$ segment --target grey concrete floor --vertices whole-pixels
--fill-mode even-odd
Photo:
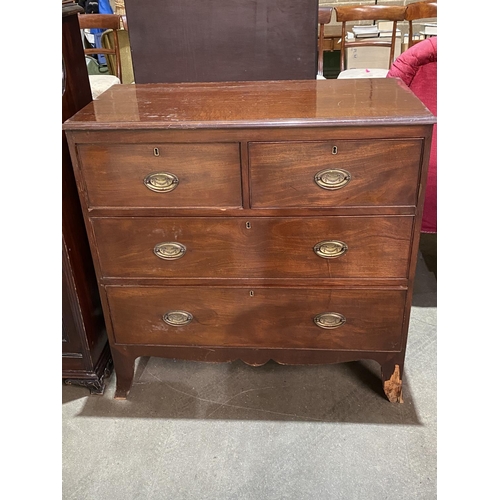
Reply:
[[[214,364],[139,357],[133,385],[127,402],[113,400],[115,380],[112,373],[103,396],[91,396],[84,387],[62,386],[63,454],[63,500],[242,499],[298,499],[423,500],[436,498],[436,412],[436,279],[420,257],[415,287],[405,369],[403,404],[390,404],[382,394],[379,364],[370,361],[318,366],[282,366],[272,363],[255,369],[242,363]]]

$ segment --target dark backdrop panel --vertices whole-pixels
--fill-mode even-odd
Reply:
[[[126,0],[125,4],[136,83],[263,80],[302,79],[312,79],[316,78],[317,56],[317,28],[318,0]]]

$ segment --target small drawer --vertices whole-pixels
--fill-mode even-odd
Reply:
[[[91,218],[96,238],[102,275],[109,278],[257,278],[261,279],[282,278],[407,278],[413,216],[366,217],[332,216],[319,218],[257,217],[252,218],[200,217],[157,218],[149,217]]]
[[[400,350],[406,291],[397,290],[369,290],[276,288],[184,287],[123,287],[107,286],[107,292],[115,341],[119,344],[138,344],[184,346],[205,346],[355,350],[382,351]]]
[[[240,150],[238,143],[197,143],[193,144],[164,143],[160,144],[81,144],[77,145],[80,166],[86,187],[89,207],[155,207],[184,208],[221,207],[236,208],[242,206],[241,193]]]
[[[411,206],[416,205],[422,141],[416,140],[348,140],[307,142],[249,143],[249,152],[251,195],[251,207],[256,208],[309,207],[358,206]]]

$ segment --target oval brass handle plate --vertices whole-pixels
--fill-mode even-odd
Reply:
[[[341,326],[346,323],[346,318],[342,314],[333,312],[327,312],[316,315],[314,318],[314,323],[319,327],[325,329],[332,329],[337,328]]]
[[[320,188],[328,190],[335,190],[340,189],[344,187],[349,183],[351,179],[351,175],[348,171],[340,169],[326,169],[316,173],[314,177],[314,181]]]
[[[144,183],[146,187],[152,191],[162,193],[173,191],[179,184],[179,180],[176,175],[168,172],[158,172],[150,174],[144,178]]]
[[[153,250],[154,254],[158,257],[162,259],[169,260],[175,260],[180,258],[184,256],[186,252],[186,248],[183,244],[175,242],[164,242],[156,245]]]
[[[188,324],[193,320],[193,316],[189,312],[177,310],[178,311],[170,311],[166,312],[163,316],[163,321],[167,324],[171,326],[184,326]]]
[[[316,254],[317,255],[322,258],[328,259],[340,257],[346,253],[349,247],[344,242],[335,240],[326,240],[328,241],[323,241],[316,244],[313,249]]]

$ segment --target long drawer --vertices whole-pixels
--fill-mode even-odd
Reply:
[[[199,143],[191,144],[166,143],[162,144],[78,144],[79,165],[84,174],[89,207],[169,207],[173,208],[196,207],[241,207],[242,202],[241,191],[240,154],[239,143]]]
[[[142,344],[180,346],[213,346],[366,350],[396,350],[400,349],[404,307],[406,292],[398,290],[357,290],[323,289],[191,287],[126,287],[106,286],[115,340],[119,344]]]
[[[416,204],[422,140],[348,140],[309,142],[301,142],[249,143],[249,154],[251,194],[251,207],[256,208],[357,206],[412,206]]]
[[[97,243],[99,259],[103,277],[114,278],[337,278],[407,278],[413,217],[407,216],[348,217],[333,216],[319,218],[267,217],[241,218],[169,217],[161,218],[147,217],[91,218]]]

